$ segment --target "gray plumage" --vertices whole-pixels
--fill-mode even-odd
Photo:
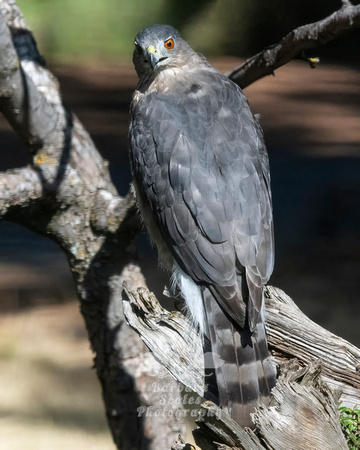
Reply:
[[[175,274],[191,314],[211,341],[212,352],[218,354],[225,363],[216,369],[217,391],[214,399],[242,425],[251,426],[250,414],[259,403],[266,403],[276,379],[269,358],[262,315],[263,285],[270,278],[274,261],[273,228],[268,159],[261,128],[250,111],[247,101],[240,88],[215,69],[200,55],[193,51],[174,28],[162,24],[140,31],[136,38],[133,61],[139,77],[139,83],[133,97],[129,135],[131,164],[138,204],[151,238],[157,245],[161,263]],[[194,290],[185,288],[194,282]]]

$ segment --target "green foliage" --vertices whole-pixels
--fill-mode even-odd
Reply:
[[[18,0],[19,5],[23,12],[27,23],[33,31],[38,42],[39,48],[46,58],[86,60],[90,58],[99,59],[122,59],[131,60],[135,35],[140,29],[153,24],[163,22],[162,11],[163,0],[95,0],[90,2],[86,0]]]
[[[340,7],[342,3],[338,0],[275,0],[268,2],[262,0],[132,0],[17,0],[28,24],[33,30],[41,52],[49,59],[53,58],[67,60],[109,59],[131,61],[134,37],[139,30],[157,23],[165,23],[175,26],[197,51],[203,52],[207,57],[221,55],[249,56],[276,42],[295,27],[323,18]],[[346,45],[348,52],[354,54],[350,47]],[[360,0],[352,0],[356,5]]]
[[[346,407],[339,407],[341,427],[344,434],[347,440],[347,443],[350,450],[356,450],[360,449],[360,406],[355,405],[353,409]]]

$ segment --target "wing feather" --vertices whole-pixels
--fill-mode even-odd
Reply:
[[[204,70],[198,74],[197,83],[199,89],[196,96],[191,96],[183,85],[182,91],[167,94],[154,92],[147,95],[139,102],[132,113],[132,123],[130,129],[131,159],[141,193],[148,201],[159,229],[169,247],[174,258],[185,273],[200,283],[217,286],[217,295],[239,295],[239,290],[236,286],[240,268],[246,268],[246,277],[255,317],[259,311],[261,303],[261,285],[267,281],[273,269],[273,233],[268,161],[261,129],[249,110],[248,104],[240,89],[225,77],[212,70]],[[236,309],[236,305],[229,308],[235,310],[234,315],[244,315],[244,303]]]

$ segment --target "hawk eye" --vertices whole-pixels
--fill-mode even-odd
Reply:
[[[165,48],[169,49],[173,49],[174,47],[174,41],[173,39],[169,39],[165,41],[164,44]]]

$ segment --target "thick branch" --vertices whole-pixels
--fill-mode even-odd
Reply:
[[[38,53],[34,39],[27,29],[12,28],[12,34],[2,15],[0,15],[0,45],[3,50],[0,54],[0,109],[16,131],[25,141],[34,153],[34,168],[39,174],[45,193],[55,195],[58,201],[68,204],[83,204],[92,209],[92,217],[100,222],[103,217],[98,217],[97,206],[107,204],[113,215],[112,222],[118,226],[122,219],[114,213],[121,201],[110,179],[106,162],[101,158],[88,134],[74,115],[66,111],[61,102],[57,80],[44,66],[42,57]],[[6,9],[9,20],[14,18],[9,11],[10,5],[5,2],[0,2],[2,11]],[[22,60],[19,66],[18,54]],[[82,215],[87,213],[82,210]]]
[[[89,136],[75,116],[63,107],[57,81],[47,70],[37,50],[35,42],[13,0],[0,0],[0,10],[6,20],[0,15],[0,109],[31,150],[34,158],[32,167],[6,172],[3,181],[12,185],[20,181],[12,194],[6,188],[1,199],[0,212],[57,241],[67,254],[93,349],[96,353],[96,369],[102,385],[108,419],[116,443],[119,448],[159,449],[168,448],[169,439],[182,429],[183,421],[175,419],[178,408],[171,409],[173,420],[161,417],[161,398],[152,386],[161,368],[136,335],[124,323],[121,299],[123,281],[134,287],[145,285],[140,270],[131,263],[133,258],[129,250],[133,236],[139,228],[131,195],[124,199],[119,196],[110,179],[106,162],[101,158]],[[191,378],[192,387],[200,393],[203,387],[202,370],[193,362],[202,363],[202,358],[197,356],[202,342],[180,315],[167,316],[166,312],[158,312],[156,321],[152,322],[151,313],[146,317],[147,299],[142,290],[143,305],[127,304],[127,310],[144,311],[144,331],[151,322],[152,340],[166,338],[171,345],[158,349],[158,358],[162,359],[173,347],[180,356],[179,346],[184,346],[184,360],[173,360],[171,368],[184,383]],[[169,404],[178,405],[177,383],[170,376],[166,381],[166,386],[174,395]],[[274,63],[285,56],[279,49],[270,53],[264,63]],[[357,391],[357,381],[351,385],[352,372],[343,385]],[[338,18],[339,24],[348,11],[344,8]],[[345,356],[343,362],[352,365],[351,357]],[[358,17],[354,15],[352,26],[358,25]],[[345,26],[338,31],[334,24],[335,29],[328,28],[328,32],[340,32]],[[285,53],[287,41],[284,37],[283,49]],[[151,406],[154,414],[146,415]]]
[[[40,198],[43,192],[41,180],[38,173],[30,167],[20,169],[10,170],[6,172],[0,173],[0,216],[5,216],[10,207],[17,206],[21,206],[23,207],[28,205],[30,201]]]
[[[360,403],[360,373],[358,369],[360,361],[360,350],[348,342],[317,325],[304,315],[290,298],[279,289],[270,286],[265,289],[266,314],[266,327],[269,345],[275,359],[279,363],[286,361],[291,358],[297,358],[304,366],[315,360],[322,361],[324,380],[332,386],[342,391],[342,401],[347,405],[352,406]],[[200,393],[204,391],[203,379],[198,378],[194,379],[193,374],[194,370],[200,370],[203,374],[204,362],[200,356],[202,344],[200,335],[194,332],[189,325],[188,319],[176,312],[170,313],[162,308],[153,294],[143,287],[136,293],[130,292],[127,288],[124,300],[124,310],[126,318],[131,326],[139,333],[161,364],[168,368],[179,381],[187,386]],[[181,370],[176,371],[176,359],[178,355],[183,361]],[[177,347],[177,354],[170,354],[163,349]],[[192,351],[195,357],[189,361],[184,355],[191,354]]]
[[[13,1],[0,1],[0,9],[10,24],[0,14],[0,109],[16,131],[28,145],[33,155],[33,168],[5,172],[5,181],[15,187],[12,194],[6,189],[3,195],[0,213],[6,213],[6,219],[16,221],[58,242],[67,255],[93,350],[96,354],[95,365],[102,387],[107,417],[117,448],[168,449],[177,433],[183,432],[183,418],[177,412],[180,399],[176,381],[172,378],[165,380],[171,390],[172,417],[165,422],[162,415],[148,414],[150,407],[162,411],[161,398],[152,387],[162,369],[135,333],[124,322],[121,299],[122,282],[127,281],[134,287],[144,282],[139,269],[130,264],[133,258],[130,250],[134,236],[139,228],[132,194],[121,199],[110,179],[107,162],[103,160],[79,120],[62,106],[57,80],[46,69],[34,41]],[[26,180],[27,193],[21,191]]]
[[[3,16],[0,14],[0,43],[2,50],[0,57],[0,106],[3,113],[15,130],[32,149],[36,149],[45,145],[62,145],[64,138],[63,130],[66,125],[66,120],[64,111],[54,108],[37,89],[32,80],[19,65],[18,56],[12,41],[12,36],[9,28]],[[19,37],[18,30],[15,34]]]
[[[301,450],[328,449],[347,450],[347,445],[340,427],[338,404],[338,398],[320,378],[322,364],[316,363],[304,368],[300,368],[293,362],[289,362],[282,367],[278,382],[272,393],[272,399],[269,407],[260,407],[253,416],[254,421],[257,427],[255,433],[248,429],[243,429],[215,405],[210,402],[203,403],[197,422],[198,427],[193,433],[197,444],[204,450],[214,449],[221,450],[233,449],[254,450],[281,450],[296,449]]]
[[[314,360],[321,360],[323,366],[322,377],[335,390],[340,389],[342,393],[342,399],[347,405],[352,406],[360,403],[360,373],[359,369],[360,359],[360,350],[350,343],[316,324],[307,317],[285,293],[278,289],[268,286],[265,292],[266,308],[266,326],[269,343],[274,353],[275,358],[279,361],[284,361],[292,357],[299,359],[304,364],[308,364]]]
[[[194,431],[197,443],[204,450],[217,448],[221,449],[238,447],[246,450],[266,448],[280,450],[291,448],[307,449],[328,448],[346,449],[346,443],[340,429],[338,406],[338,395],[328,385],[338,387],[341,392],[341,400],[347,405],[352,406],[360,403],[360,375],[357,369],[360,358],[360,350],[312,322],[296,306],[290,298],[279,289],[268,287],[265,292],[267,316],[266,325],[269,343],[276,361],[283,363],[296,356],[300,362],[300,366],[293,360],[282,369],[282,375],[273,391],[273,398],[269,407],[261,407],[253,417],[260,439],[249,430],[244,431],[213,404],[206,403],[200,412],[199,429]],[[161,364],[168,368],[178,380],[199,393],[203,392],[204,384],[202,379],[197,378],[196,385],[193,377],[194,371],[204,370],[204,360],[201,356],[201,337],[189,327],[189,321],[176,312],[170,314],[159,305],[154,295],[142,287],[135,293],[125,289],[124,306],[125,315],[131,326],[139,333]],[[194,356],[189,360],[187,355],[192,352]],[[182,364],[180,370],[177,361],[178,357]],[[167,350],[172,348],[176,348],[175,353]],[[218,447],[213,444],[217,442],[221,442]]]
[[[203,348],[202,341],[192,324],[181,312],[170,312],[161,307],[154,295],[144,288],[133,291],[131,286],[124,284],[124,295],[127,301],[123,301],[124,313],[129,323],[139,334],[145,343],[151,350],[157,360],[176,378],[192,390],[202,396],[204,383],[203,371]],[[184,336],[186,336],[187,343],[184,345]]]
[[[321,46],[349,31],[360,27],[360,5],[353,6],[348,2],[344,2],[342,8],[324,19],[314,23],[302,26],[292,31],[277,43],[269,47],[246,61],[238,68],[228,75],[229,77],[242,88],[244,88],[263,77],[274,73],[276,69],[284,65],[293,59],[299,58],[304,51]]]

